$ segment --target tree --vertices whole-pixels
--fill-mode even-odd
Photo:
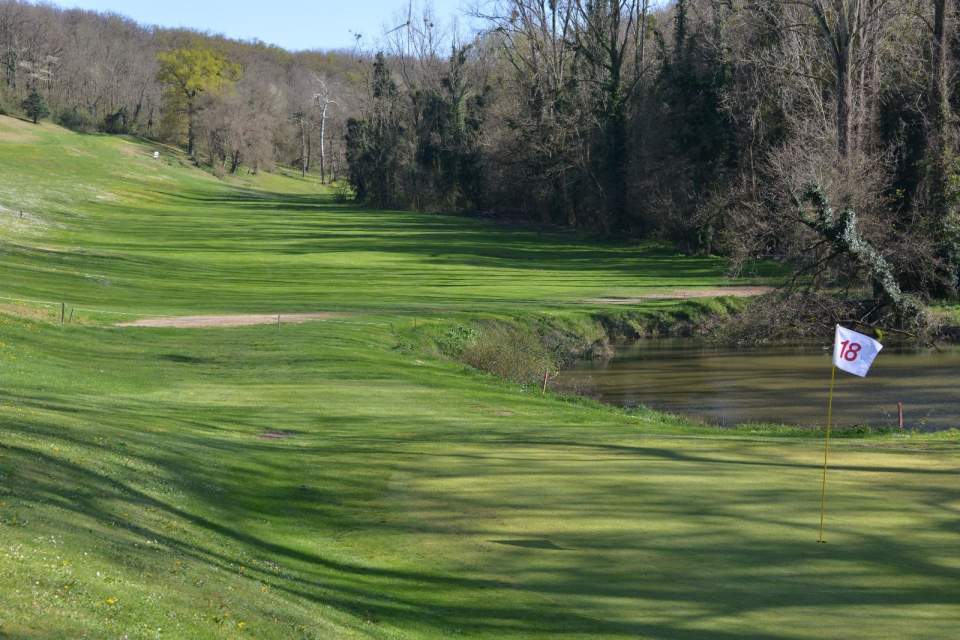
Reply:
[[[158,53],[159,70],[156,78],[169,89],[172,99],[168,104],[168,108],[184,111],[187,119],[187,149],[190,156],[195,158],[196,132],[196,120],[198,109],[198,98],[204,93],[215,93],[224,89],[239,79],[241,72],[240,66],[229,61],[220,54],[210,49],[200,48],[181,48],[170,51]]]
[[[320,164],[321,182],[326,183],[327,153],[326,148],[327,126],[328,114],[330,107],[336,103],[333,97],[333,91],[325,78],[318,78],[318,83],[320,87],[320,91],[315,93],[313,97],[320,111],[319,117],[320,119],[319,136],[320,152]]]
[[[644,74],[643,57],[649,7],[649,0],[581,0],[575,3],[578,21],[575,37],[577,52],[586,68],[585,82],[592,87],[590,105],[600,133],[598,172],[602,177],[604,208],[600,221],[606,232],[613,226],[625,225],[627,219],[628,131],[628,109],[638,90]]]
[[[36,124],[42,119],[50,115],[49,110],[43,97],[36,88],[33,88],[27,98],[23,101],[22,106],[28,117]]]
[[[416,180],[415,198],[424,206],[437,209],[476,210],[484,198],[484,166],[480,145],[481,134],[485,124],[487,95],[490,88],[471,76],[469,54],[471,47],[454,45],[447,68],[438,70],[438,82],[430,82],[413,93],[413,133],[415,142]]]
[[[811,12],[816,26],[814,31],[819,38],[827,67],[832,74],[835,109],[836,143],[839,156],[845,159],[860,142],[856,136],[856,124],[866,109],[865,100],[866,71],[870,71],[868,62],[876,59],[876,42],[881,36],[882,17],[889,0],[796,0],[796,6],[805,7]]]
[[[890,306],[895,316],[891,324],[914,331],[923,328],[926,318],[922,305],[912,296],[904,294],[897,280],[894,269],[885,257],[866,239],[858,228],[857,215],[851,208],[846,208],[837,216],[819,185],[814,185],[807,188],[800,201],[796,203],[800,207],[799,218],[801,223],[818,234],[822,243],[828,245],[832,258],[842,255],[847,256],[856,267],[864,271],[873,287],[876,304],[875,311],[884,306]],[[803,205],[810,205],[812,211],[807,210]]]
[[[687,0],[678,0],[674,8],[672,42],[668,45],[666,33],[657,32],[657,56],[660,66],[651,90],[653,99],[648,119],[656,124],[652,131],[641,129],[651,150],[645,165],[655,164],[664,173],[673,176],[659,187],[666,205],[667,214],[663,214],[671,237],[690,250],[710,251],[716,235],[715,229],[723,224],[724,208],[714,201],[714,194],[728,187],[737,161],[736,124],[730,109],[723,104],[731,98],[731,66],[724,36],[729,21],[728,10],[717,0],[711,0],[708,12]],[[736,113],[748,112],[753,105],[748,103],[736,107]],[[703,11],[703,20],[692,20],[691,14],[698,10]],[[643,220],[645,228],[649,228],[651,220]],[[748,138],[740,140],[742,144],[749,144]]]
[[[403,204],[403,186],[406,182],[400,178],[410,164],[409,149],[400,104],[400,93],[382,53],[378,53],[372,68],[370,94],[367,105],[368,113],[366,119],[350,118],[347,124],[346,149],[350,181],[358,199],[382,207],[391,207]]]
[[[503,176],[493,182],[508,184],[501,201],[513,201],[512,208],[527,209],[531,204],[543,224],[559,222],[571,226],[580,225],[578,200],[590,180],[584,180],[584,153],[580,138],[583,116],[576,108],[579,79],[575,72],[576,8],[574,0],[505,0],[494,5],[492,13],[478,15],[489,23],[489,32],[509,70],[507,94],[514,103],[504,118],[506,126],[497,163]]]
[[[960,217],[958,210],[956,187],[951,188],[951,183],[957,181],[956,168],[951,166],[954,162],[955,144],[953,137],[953,115],[950,102],[950,72],[947,52],[953,37],[954,21],[951,17],[946,0],[933,0],[934,17],[930,42],[930,73],[927,100],[926,164],[925,187],[925,205],[929,225],[941,239],[940,253],[947,271],[947,290],[960,288]]]
[[[2,69],[6,86],[15,90],[17,86],[17,73],[22,51],[22,47],[19,42],[26,20],[24,6],[19,3],[5,3],[0,6],[0,69]]]

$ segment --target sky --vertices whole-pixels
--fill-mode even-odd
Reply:
[[[406,20],[409,0],[89,0],[56,0],[55,4],[68,8],[79,8],[123,14],[142,24],[172,27],[187,27],[240,39],[256,39],[292,50],[354,48],[355,42],[352,33],[361,33],[366,47],[372,47],[385,31],[399,18],[398,25]],[[436,16],[445,23],[473,3],[468,0],[430,0]],[[414,10],[422,4],[422,0],[414,0]]]

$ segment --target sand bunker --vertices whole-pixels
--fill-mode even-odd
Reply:
[[[237,327],[276,324],[278,320],[278,314],[246,314],[242,315],[212,315],[147,318],[119,324],[116,326],[125,327],[176,328],[196,328]],[[346,316],[346,314],[326,312],[302,313],[279,314],[280,324],[297,324],[315,321],[322,321]]]
[[[591,304],[620,305],[636,304],[644,301],[724,297],[752,297],[766,294],[774,291],[774,287],[756,286],[745,286],[741,287],[729,287],[698,289],[683,289],[661,292],[656,292],[627,297],[612,296],[588,299],[584,301]]]

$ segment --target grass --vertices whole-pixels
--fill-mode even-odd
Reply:
[[[722,266],[717,260],[680,258],[661,247],[596,244],[570,236],[511,231],[449,218],[363,211],[310,193],[315,184],[275,175],[219,183],[171,158],[155,165],[143,144],[0,120],[0,206],[0,252],[0,296],[69,302],[84,322],[58,326],[43,305],[13,301],[0,322],[0,638],[752,638],[950,637],[960,622],[960,565],[955,554],[960,497],[957,435],[849,438],[837,442],[830,484],[827,545],[815,545],[821,451],[816,440],[741,431],[720,432],[656,413],[618,411],[584,400],[545,396],[413,349],[396,348],[416,323],[458,324],[476,316],[588,315],[587,298],[675,287],[723,286]],[[130,314],[284,311],[349,310],[350,318],[296,326],[193,330],[115,328],[111,323]],[[645,302],[651,313],[675,303]]]
[[[601,295],[634,295],[688,286],[725,286],[722,261],[712,257],[678,260],[675,252],[656,244],[637,247],[589,242],[568,234],[541,234],[531,231],[508,232],[460,218],[359,210],[355,207],[334,205],[330,196],[316,196],[316,182],[266,175],[225,184],[199,171],[185,171],[176,157],[154,162],[150,149],[106,136],[67,136],[49,124],[33,132],[26,123],[3,118],[0,131],[25,130],[33,137],[8,145],[0,160],[0,204],[13,212],[24,208],[31,219],[18,225],[23,234],[41,234],[42,243],[10,243],[3,255],[6,293],[121,312],[178,313],[239,309],[251,311],[293,311],[318,309],[389,310],[564,308]]]

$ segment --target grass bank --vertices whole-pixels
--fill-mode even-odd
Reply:
[[[309,181],[268,174],[221,183],[168,157],[156,164],[144,144],[0,119],[0,295],[7,306],[0,323],[0,638],[743,638],[949,637],[960,622],[960,568],[955,561],[958,451],[957,435],[852,438],[836,443],[826,545],[816,545],[820,443],[796,438],[713,430],[654,412],[625,412],[576,398],[548,397],[407,344],[430,326],[442,331],[476,322],[545,318],[574,329],[609,308],[590,300],[727,284],[717,259],[679,257],[665,247],[598,244],[569,235],[508,231],[459,219],[370,211],[335,203]],[[333,311],[348,315],[310,324],[188,330],[119,328],[119,320],[162,314]],[[682,303],[648,299],[636,311],[670,313]],[[74,311],[74,322],[59,325],[59,303]]]
[[[509,314],[491,312],[453,315],[404,326],[399,335],[398,348],[410,352],[450,358],[467,364],[476,369],[525,385],[532,385],[542,381],[545,375],[550,378],[576,360],[584,358],[604,359],[614,356],[615,344],[653,337],[698,335],[709,331],[711,326],[741,309],[746,304],[742,298],[720,298],[699,300],[679,300],[661,308],[647,308],[643,305],[630,309],[605,309],[586,312],[577,310],[548,314],[531,311]]]

